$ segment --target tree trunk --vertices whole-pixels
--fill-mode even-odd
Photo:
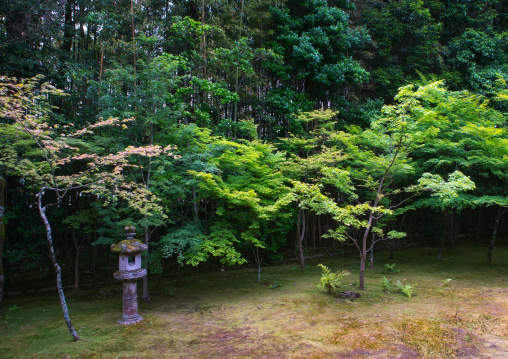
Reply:
[[[450,249],[453,250],[455,249],[454,239],[455,235],[454,226],[454,213],[452,209],[450,216],[450,231],[449,235],[450,245]]]
[[[478,226],[476,239],[479,240],[482,232],[483,230],[483,209],[481,206],[478,211]]]
[[[374,256],[374,248],[375,236],[376,238],[375,233],[372,233],[372,243],[370,253],[370,267],[373,268]]]
[[[359,289],[364,291],[365,287],[364,279],[365,277],[365,268],[367,253],[366,249],[367,247],[367,242],[368,232],[369,228],[366,228],[365,231],[362,241],[362,244],[360,258],[361,262],[360,263],[359,284]]]
[[[194,186],[192,189],[193,202],[194,214],[194,220],[197,221],[198,219],[198,205],[197,200],[196,189]]]
[[[497,235],[497,233],[501,217],[508,211],[508,209],[504,209],[502,212],[499,208],[498,213],[498,214],[495,218],[492,235],[488,250],[488,259],[487,257],[488,262],[492,262],[492,255],[495,242]]]
[[[365,270],[366,256],[366,252],[362,250],[362,253],[360,257],[361,262],[360,263],[359,285],[359,289],[362,290],[364,290],[365,286],[364,280],[365,276]]]
[[[240,23],[239,40],[241,40],[243,23],[244,2],[244,0],[242,0],[241,4]],[[238,96],[239,84],[239,65],[236,66],[235,81],[235,92]],[[234,113],[233,120],[236,123],[238,120],[238,101],[239,100],[235,99],[233,113]]]
[[[301,269],[305,269],[305,262],[303,248],[303,242],[305,235],[305,214],[303,209],[300,209],[298,216],[297,225],[297,233],[298,237],[297,239],[298,243],[299,257],[300,261]]]
[[[44,223],[46,230],[46,236],[48,248],[52,264],[55,270],[56,274],[57,287],[61,305],[63,312],[64,319],[67,325],[71,335],[74,341],[78,341],[80,338],[77,333],[73,327],[71,322],[70,317],[65,298],[61,277],[61,269],[57,262],[56,257],[53,246],[52,239],[52,232],[51,227],[46,215],[46,210],[48,206],[42,206],[42,199],[46,188],[42,188],[38,195],[38,207],[40,215]]]
[[[438,255],[437,260],[440,261],[442,260],[442,256],[443,250],[445,243],[447,235],[447,223],[448,215],[447,211],[444,211],[444,220],[443,233],[441,237],[441,243]]]
[[[316,214],[313,214],[312,217],[312,233],[313,247],[314,253],[316,250]]]
[[[144,266],[147,271],[147,273],[143,278],[143,294],[142,299],[145,301],[150,301],[151,299],[149,294],[148,285],[148,278],[149,262],[148,258],[149,252],[149,247],[150,235],[149,230],[146,226],[145,228],[144,237],[144,243],[146,244],[147,248],[147,249],[145,257],[146,258],[145,262],[145,266]]]
[[[319,215],[318,218],[318,235],[319,247],[322,248],[322,242],[321,235],[322,237],[321,220],[321,215]]]
[[[72,233],[72,237],[76,252],[75,255],[75,262],[74,275],[75,279],[74,284],[74,289],[79,289],[79,266],[80,248],[82,243],[78,244],[76,238],[75,234],[75,230],[73,228]]]
[[[261,274],[261,270],[262,260],[263,260],[261,257],[261,259],[257,261],[258,266],[257,277],[257,283],[260,283]]]
[[[93,278],[96,278],[97,274],[97,259],[98,249],[98,245],[94,245],[93,248]],[[96,237],[96,231],[94,231],[94,237]]]
[[[74,289],[79,289],[79,264],[80,248],[78,247],[76,248],[75,265],[75,280]]]
[[[73,14],[72,12],[74,4],[74,0],[67,0],[65,8],[64,26],[64,30],[62,46],[62,50],[66,52],[70,52],[71,50],[72,42],[74,37],[75,27],[75,22],[73,19]]]
[[[260,283],[261,273],[261,267],[263,259],[264,258],[260,258],[259,251],[259,247],[255,247],[251,245],[251,246],[256,264],[257,264],[257,278],[256,282],[259,283]]]
[[[361,261],[360,265],[359,286],[360,291],[365,289],[364,283],[365,267],[367,255],[367,243],[370,232],[374,218],[374,213],[370,210],[368,222],[362,239],[362,245],[360,249],[360,253]],[[378,189],[378,193],[373,207],[376,207],[377,205],[380,191]],[[382,180],[380,188],[382,188],[383,181]]]
[[[100,64],[99,80],[99,84],[102,84],[103,65],[104,53],[104,49],[101,49]]]
[[[179,286],[181,282],[181,266],[179,262],[177,262],[177,272],[175,282],[175,286]]]
[[[205,12],[204,10],[205,6],[205,2],[206,1],[202,0],[201,13],[201,21],[202,41],[203,60],[204,64],[203,73],[203,78],[206,79],[207,77],[207,66],[206,47],[206,33],[204,28],[205,26]]]
[[[395,241],[394,239],[390,239],[389,241],[390,245],[390,250],[389,259],[392,260],[394,259],[395,247]]]

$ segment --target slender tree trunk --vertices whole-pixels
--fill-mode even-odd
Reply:
[[[444,211],[444,220],[443,233],[441,237],[441,242],[439,251],[437,259],[439,261],[443,260],[442,259],[443,250],[444,248],[447,235],[447,230],[448,226],[447,222],[448,218],[448,212],[446,211]]]
[[[78,341],[80,338],[77,333],[73,327],[71,322],[70,317],[65,298],[61,277],[61,269],[57,262],[56,257],[53,246],[52,239],[52,232],[51,227],[46,215],[46,210],[48,206],[42,206],[42,199],[44,195],[46,188],[42,188],[38,195],[38,207],[40,215],[44,223],[46,230],[46,235],[47,243],[52,264],[55,270],[56,274],[57,287],[59,296],[64,318],[71,335],[74,341]]]
[[[390,252],[389,259],[392,260],[394,259],[395,245],[395,240],[393,239],[388,240],[390,241]]]
[[[364,236],[363,236],[362,240],[362,244],[360,258],[360,264],[359,285],[359,289],[364,291],[365,287],[365,267],[367,255],[367,241],[370,228],[370,226],[372,214],[369,217],[369,225],[365,230]]]
[[[307,211],[305,221],[304,223],[306,223],[305,229],[304,242],[304,247],[305,251],[307,251],[309,247],[310,231],[310,226],[311,222],[310,217],[310,211]]]
[[[318,215],[318,231],[318,235],[319,247],[322,248],[322,242],[321,235],[322,237],[321,220],[321,215]]]
[[[207,77],[207,67],[206,46],[206,42],[205,21],[205,12],[204,10],[205,6],[205,2],[206,1],[202,0],[201,13],[201,20],[202,40],[202,46],[203,56],[204,66],[203,73],[205,80]]]
[[[376,237],[375,233],[372,233],[372,243],[370,253],[370,267],[373,268],[374,258],[374,247],[375,237]]]
[[[240,25],[239,40],[240,40],[242,36],[243,24],[244,1],[245,0],[242,0],[241,5],[240,21]],[[235,92],[238,96],[239,84],[239,65],[236,66],[235,81]],[[238,100],[236,100],[235,99],[233,113],[234,111],[234,122],[237,122],[238,118]]]
[[[93,245],[93,278],[96,278],[96,267],[97,257],[98,247],[97,245]],[[97,230],[96,226],[97,222],[94,218],[94,224],[93,239],[93,243],[95,243],[97,239]]]
[[[194,186],[192,189],[193,202],[194,214],[194,220],[197,221],[198,219],[198,205],[197,200],[196,189]]]
[[[103,83],[102,82],[103,66],[104,50],[105,49],[101,49],[100,66],[99,80],[99,84]]]
[[[177,260],[177,272],[175,282],[175,286],[179,286],[181,282],[181,266],[179,262]]]
[[[494,246],[501,217],[508,211],[508,209],[504,209],[504,210],[499,209],[498,212],[497,216],[495,218],[492,235],[488,250],[488,259],[487,257],[488,262],[492,262],[492,255]]]
[[[374,219],[374,213],[370,210],[369,215],[368,224],[367,224],[362,240],[362,245],[360,249],[360,255],[361,259],[360,266],[359,287],[360,291],[365,289],[364,279],[365,273],[365,267],[367,255],[367,247],[368,237],[370,233]],[[375,199],[373,207],[375,208],[377,206],[381,189],[383,184],[383,180],[381,180],[378,192]]]
[[[133,4],[133,0],[130,1],[131,9],[130,7],[131,15],[131,21],[132,33],[133,53],[133,62],[134,74],[136,74],[136,57],[135,38],[135,32],[134,19]],[[135,88],[136,86],[136,78],[135,80]]]
[[[256,282],[259,283],[260,283],[261,273],[261,267],[263,259],[264,258],[260,258],[259,249],[259,247],[255,247],[251,245],[251,248],[253,252],[254,257],[257,267],[257,278]]]
[[[148,285],[149,267],[149,257],[150,249],[149,245],[150,239],[150,232],[148,226],[144,228],[144,242],[147,247],[145,258],[146,258],[145,263],[145,269],[147,270],[147,274],[143,277],[142,281],[143,285],[143,292],[142,299],[145,301],[150,301],[151,299],[149,293]],[[151,173],[151,156],[148,159],[148,166],[145,184],[145,187],[148,191],[150,187]],[[153,123],[150,123],[149,130],[150,128],[150,145],[153,145],[154,137],[154,128]],[[147,218],[148,217],[145,213],[144,217]]]
[[[76,248],[75,263],[75,282],[74,287],[76,290],[79,289],[79,266],[80,248],[78,247]]]
[[[82,243],[78,244],[76,238],[75,234],[75,230],[73,228],[72,233],[72,237],[76,252],[75,254],[75,258],[74,277],[75,277],[74,284],[74,289],[79,289],[79,266],[80,248]]]
[[[260,283],[261,274],[261,270],[262,260],[263,260],[261,257],[261,259],[257,261],[258,266],[257,277],[257,283]]]
[[[312,230],[313,246],[313,250],[316,251],[316,219],[317,215],[315,214],[313,214],[312,217],[313,221],[312,222]]]
[[[95,245],[93,247],[93,278],[96,278],[97,274],[97,261],[98,247],[99,246]],[[96,236],[96,232],[95,231],[94,236]]]
[[[4,178],[0,175],[0,315],[3,311],[3,305],[4,283],[4,277],[3,258],[3,254],[4,246],[6,241],[5,222],[4,218],[5,214],[5,196],[6,182]]]
[[[297,242],[299,254],[300,264],[302,269],[305,269],[305,263],[303,247],[303,242],[305,235],[305,214],[303,209],[300,209],[298,216],[297,225]]]
[[[452,209],[450,216],[450,230],[449,237],[450,243],[450,247],[453,251],[455,248],[454,239],[455,235],[454,226],[454,212]]]
[[[67,0],[65,7],[64,28],[63,40],[62,45],[62,50],[66,52],[71,52],[72,42],[74,37],[75,27],[75,22],[73,19],[73,14],[72,12],[74,4],[74,0]]]
[[[480,207],[478,211],[478,221],[477,238],[475,239],[479,240],[482,232],[483,226],[483,207]]]
[[[148,285],[148,281],[149,261],[148,257],[149,253],[149,247],[150,237],[149,228],[145,226],[144,233],[144,243],[146,244],[147,248],[146,254],[145,257],[146,258],[145,262],[145,266],[144,266],[147,271],[147,276],[146,274],[143,278],[143,294],[142,299],[145,301],[150,301],[151,299],[149,294]]]

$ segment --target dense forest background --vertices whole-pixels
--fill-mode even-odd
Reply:
[[[123,225],[135,224],[140,239],[150,246],[144,264],[151,274],[166,272],[174,274],[205,262],[220,266],[250,264],[259,267],[280,261],[289,251],[299,253],[301,266],[305,266],[305,253],[329,247],[338,252],[357,250],[363,266],[374,251],[412,245],[433,245],[441,257],[443,248],[465,240],[485,243],[485,258],[491,260],[497,232],[503,227],[508,206],[507,170],[508,134],[506,130],[508,59],[508,2],[501,0],[411,0],[387,1],[295,0],[173,0],[3,0],[0,4],[0,74],[2,78],[0,133],[0,205],[3,209],[0,228],[0,278],[8,278],[37,271],[42,279],[52,274],[44,224],[40,217],[38,200],[47,180],[71,190],[47,193],[41,204],[57,203],[47,210],[56,257],[79,288],[80,270],[90,276],[116,260],[108,247],[122,239]],[[98,158],[145,146],[173,148],[170,156],[159,153],[125,155],[121,180],[109,188],[91,185],[65,187],[74,174],[81,174]],[[78,139],[67,134],[74,129],[89,128],[108,118],[135,119],[121,126],[98,127]],[[69,148],[55,147],[49,142],[66,136],[82,157],[69,157]],[[44,126],[42,137],[20,123],[28,118]],[[101,176],[114,170],[110,162],[96,171]],[[43,91],[45,81],[59,91]],[[12,103],[20,95],[25,100],[20,107]]]

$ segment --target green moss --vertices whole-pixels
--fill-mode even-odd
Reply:
[[[126,254],[142,252],[147,250],[147,246],[144,244],[139,240],[135,239],[130,239],[132,240],[122,240],[122,241],[115,245],[116,244],[111,245],[111,251],[115,253],[123,253],[121,254],[128,253]]]
[[[328,358],[345,356],[358,358],[403,356],[410,353],[423,358],[502,357],[501,347],[486,348],[482,341],[489,335],[504,338],[508,324],[508,311],[505,306],[507,268],[505,263],[485,265],[483,253],[474,246],[446,253],[445,261],[435,263],[436,249],[419,248],[398,253],[397,264],[408,281],[418,282],[419,295],[410,301],[404,297],[384,293],[381,284],[383,263],[387,261],[388,253],[377,252],[377,266],[366,270],[366,289],[360,298],[354,302],[340,300],[321,292],[315,285],[321,274],[321,269],[315,266],[320,262],[332,268],[340,267],[358,273],[358,259],[353,257],[309,259],[307,270],[291,269],[294,265],[263,268],[261,280],[283,284],[274,291],[268,285],[256,283],[256,270],[252,268],[183,275],[181,285],[174,288],[174,279],[167,276],[151,276],[150,281],[152,301],[148,302],[138,301],[138,308],[145,321],[125,328],[116,324],[122,313],[122,301],[118,285],[111,277],[111,284],[66,292],[72,322],[83,340],[73,343],[63,320],[56,293],[40,293],[36,296],[9,297],[4,301],[5,308],[18,306],[7,318],[0,318],[0,351],[2,358],[61,358],[67,355],[71,358],[165,357],[178,358],[240,358],[273,357],[274,352],[285,358]],[[498,247],[498,260],[508,260],[508,247]],[[445,278],[456,278],[445,292],[440,284]],[[356,292],[352,279],[342,284]],[[116,293],[108,294],[114,288]]]

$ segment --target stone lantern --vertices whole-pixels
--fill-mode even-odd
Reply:
[[[140,241],[134,238],[135,234],[135,226],[128,226],[124,227],[126,239],[111,247],[112,252],[119,254],[119,270],[114,273],[114,278],[123,282],[123,316],[118,322],[119,324],[128,325],[140,322],[143,318],[138,314],[137,303],[137,281],[147,275],[146,269],[141,267],[141,252],[146,251],[148,247]]]

